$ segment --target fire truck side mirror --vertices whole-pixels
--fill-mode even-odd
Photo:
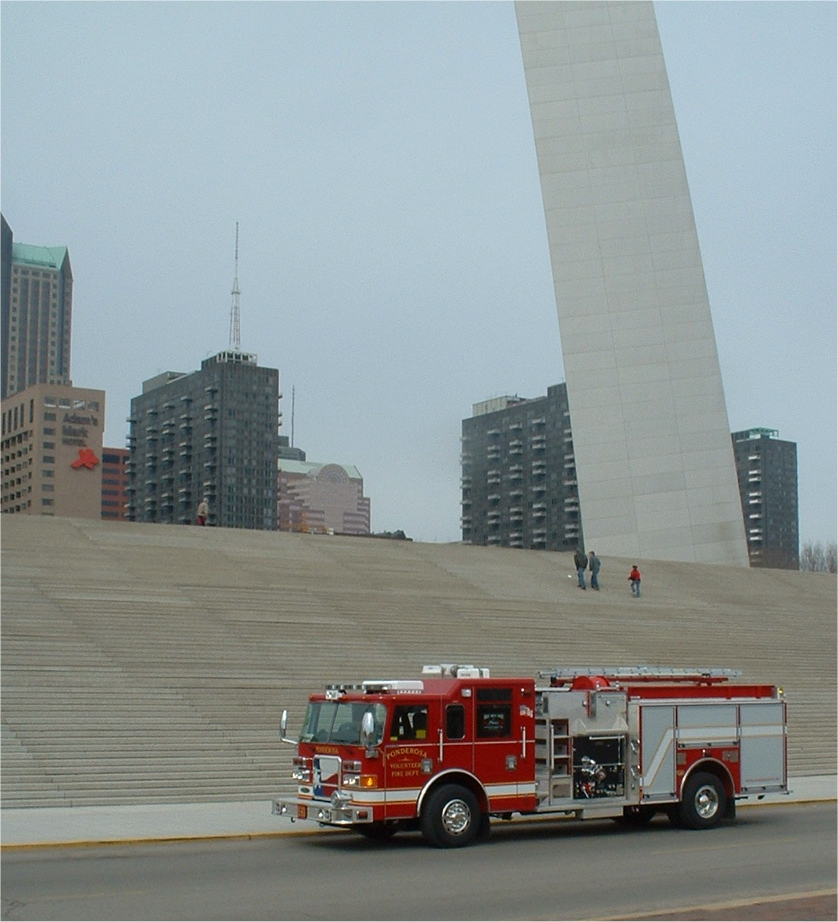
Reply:
[[[283,710],[280,721],[280,738],[282,742],[293,745],[297,745],[297,740],[294,740],[287,737],[287,710]]]
[[[374,746],[375,738],[375,725],[374,716],[371,711],[366,711],[363,715],[361,723],[361,743],[365,749],[370,749]]]

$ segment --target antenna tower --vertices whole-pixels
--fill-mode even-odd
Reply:
[[[238,247],[239,225],[236,221],[235,254],[235,265],[234,278],[232,292],[232,300],[230,318],[229,347],[231,351],[241,352],[240,333],[240,293],[238,281]]]

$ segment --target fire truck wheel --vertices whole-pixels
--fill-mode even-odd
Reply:
[[[449,784],[442,786],[431,792],[423,808],[420,825],[423,837],[430,845],[440,848],[460,847],[468,845],[475,839],[481,827],[481,816],[477,799],[469,790],[458,785]]]
[[[705,829],[714,827],[721,821],[727,812],[726,796],[722,782],[713,774],[706,772],[697,772],[688,779],[682,791],[682,799],[678,807],[678,817],[683,826],[693,829]]]

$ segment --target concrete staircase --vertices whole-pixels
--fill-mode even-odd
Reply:
[[[288,707],[291,727],[298,728],[308,694],[331,682],[417,675],[424,662],[468,662],[489,666],[496,675],[525,674],[558,665],[711,665],[743,669],[743,679],[784,685],[790,708],[789,757],[793,776],[836,773],[836,578],[831,575],[735,569],[642,560],[643,597],[632,599],[626,577],[633,560],[604,558],[600,593],[578,591],[570,555],[473,547],[72,519],[3,516],[2,532],[2,807],[264,800],[289,786],[291,748],[280,744],[277,731],[281,710]]]

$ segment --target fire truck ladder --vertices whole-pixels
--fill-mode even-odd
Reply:
[[[594,677],[601,677],[614,682],[691,682],[701,684],[716,684],[741,675],[741,670],[716,667],[686,668],[639,665],[624,667],[564,667],[539,671],[538,678],[549,679],[553,686],[569,685],[575,679],[581,676]]]

